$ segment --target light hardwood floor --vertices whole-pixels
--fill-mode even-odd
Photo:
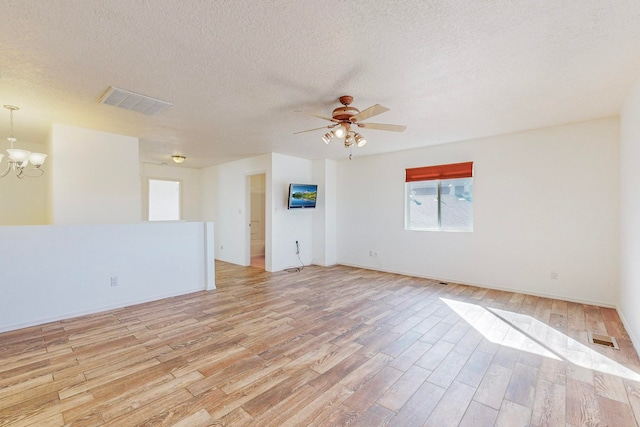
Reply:
[[[640,418],[640,364],[615,310],[524,295],[339,266],[330,268],[309,267],[298,273],[267,273],[256,268],[217,263],[217,289],[0,334],[0,426],[120,426],[153,425],[194,427],[214,425],[299,426],[315,425],[384,426],[635,426]],[[616,336],[620,351],[587,343],[587,331]]]

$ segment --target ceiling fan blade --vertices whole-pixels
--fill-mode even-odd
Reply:
[[[312,113],[304,112],[299,112],[306,115],[316,117],[325,120],[335,122],[339,122],[338,120],[324,116]]]
[[[356,122],[367,119],[385,112],[389,110],[389,109],[383,106],[376,104],[366,109],[349,118],[351,122]]]
[[[375,123],[358,123],[357,125],[360,127],[377,130],[391,131],[398,132],[402,132],[406,130],[406,126],[402,125],[383,124]]]
[[[293,135],[307,132],[316,131],[322,129],[326,129],[330,127],[328,126],[322,126],[324,127],[317,128],[301,131],[296,132],[292,133],[295,134]]]

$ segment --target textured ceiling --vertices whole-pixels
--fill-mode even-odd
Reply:
[[[160,163],[176,152],[188,156],[184,166],[201,167],[262,153],[275,152],[305,158],[346,158],[349,151],[337,143],[326,145],[320,139],[322,131],[293,135],[297,131],[323,126],[329,123],[294,112],[300,110],[329,116],[340,95],[354,95],[354,106],[361,110],[378,102],[391,110],[367,121],[408,125],[404,133],[362,130],[370,143],[354,151],[354,156],[361,156],[616,115],[640,70],[640,3],[636,0],[492,0],[339,1],[217,0],[1,0],[0,5],[0,103],[21,106],[15,117],[15,135],[22,141],[43,142],[51,123],[60,123],[140,137],[141,160]],[[110,85],[171,102],[173,106],[155,117],[96,103]],[[0,111],[0,135],[8,134],[8,112]]]

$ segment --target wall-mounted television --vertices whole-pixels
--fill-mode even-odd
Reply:
[[[292,184],[289,185],[288,204],[288,209],[305,208],[316,208],[317,192],[317,185],[311,184]]]

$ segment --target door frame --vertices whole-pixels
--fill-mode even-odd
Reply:
[[[251,185],[251,177],[259,175],[264,175],[265,179],[265,214],[263,223],[265,240],[265,271],[266,269],[266,261],[268,248],[266,240],[266,225],[267,215],[266,211],[267,207],[267,175],[266,171],[259,171],[250,173],[245,175],[246,184],[245,182],[246,187],[245,214],[246,233],[245,252],[245,265],[250,266],[251,264],[251,207],[251,196],[252,192]]]

